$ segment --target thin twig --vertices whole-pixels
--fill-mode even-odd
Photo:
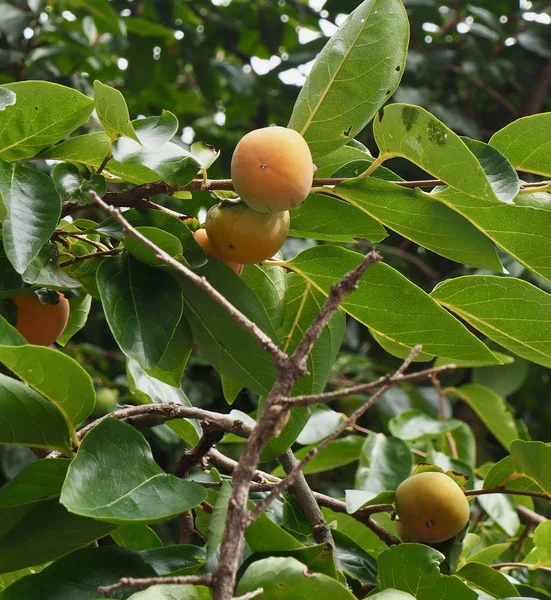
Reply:
[[[264,592],[264,588],[258,588],[258,589],[238,597],[235,597],[231,600],[251,600]]]
[[[113,256],[119,254],[124,250],[121,248],[115,248],[115,249],[100,251],[83,255],[77,256],[73,258],[63,262],[59,264],[59,267],[66,267],[73,264],[84,261],[100,257]]]
[[[120,223],[124,234],[137,240],[155,253],[156,257],[168,266],[172,267],[176,272],[190,280],[205,292],[225,310],[236,323],[254,337],[265,350],[270,353],[274,362],[277,366],[282,367],[287,364],[288,356],[275,344],[273,340],[252,321],[240,311],[209,283],[206,278],[198,275],[192,270],[183,265],[134,228],[125,218],[121,212],[105,203],[95,192],[91,191],[90,196],[93,202],[102,208],[116,220]],[[305,374],[303,369],[301,376]]]
[[[97,591],[102,594],[106,594],[129,587],[146,587],[154,585],[161,585],[165,584],[182,585],[187,584],[208,586],[212,585],[212,574],[206,574],[204,575],[196,575],[169,577],[160,577],[138,578],[124,577],[120,579],[118,583],[106,586],[97,587]]]
[[[465,491],[465,495],[469,497],[472,496],[476,497],[477,496],[491,494],[500,494],[524,496],[539,498],[546,500],[551,501],[551,497],[543,492],[537,492],[528,490],[512,489],[497,486],[497,487],[485,489],[475,490],[469,490]]]
[[[517,511],[519,516],[524,523],[536,525],[536,526],[548,520],[543,516],[521,505],[517,505]]]
[[[89,244],[95,247],[100,251],[105,251],[110,249],[100,242],[95,241],[90,239],[85,235],[81,233],[72,232],[60,230],[56,230],[54,234],[58,236],[69,237],[74,238]]]
[[[551,567],[535,564],[530,564],[518,562],[506,562],[493,564],[492,563],[491,567],[496,570],[509,569],[507,570],[513,569],[524,568],[532,570],[542,570],[547,572],[551,572]]]

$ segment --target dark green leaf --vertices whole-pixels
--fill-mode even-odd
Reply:
[[[163,547],[163,543],[156,533],[152,529],[145,525],[125,525],[117,529],[111,536],[118,546],[133,550],[140,551]]]
[[[387,437],[381,434],[376,436],[368,436],[365,440],[360,458],[360,462],[356,477],[355,489],[377,493],[396,489],[402,481],[411,475],[413,460],[409,447],[400,439]]]
[[[94,101],[98,118],[112,142],[121,136],[125,136],[139,143],[139,140],[130,121],[128,110],[124,97],[119,91],[96,80],[94,83]]]
[[[506,575],[486,565],[474,562],[470,562],[457,572],[458,577],[473,585],[475,588],[487,593],[496,598],[504,598],[508,596],[514,596],[519,593],[515,586],[507,579]]]

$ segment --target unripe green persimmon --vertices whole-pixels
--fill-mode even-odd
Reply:
[[[278,252],[285,240],[289,230],[290,220],[289,211],[274,213],[260,213],[253,210],[242,202],[223,202],[209,209],[205,223],[205,228],[209,239],[217,253],[217,256],[223,260],[243,264],[255,264],[268,259]]]
[[[286,211],[301,204],[310,192],[313,178],[313,163],[308,145],[302,136],[296,131],[282,127],[265,127],[246,134],[239,142],[232,157],[231,173],[235,191],[250,208],[263,213]]]
[[[438,543],[449,539],[458,534],[465,526],[469,520],[470,510],[469,505],[464,493],[454,480],[444,473],[436,472],[422,472],[408,478],[399,485],[396,491],[396,510],[401,524],[400,535],[404,540],[426,543]]]

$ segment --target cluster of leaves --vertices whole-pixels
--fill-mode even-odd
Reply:
[[[134,227],[184,265],[193,268],[289,353],[294,349],[335,282],[361,262],[358,239],[377,244],[393,234],[465,267],[465,276],[447,279],[428,293],[387,263],[373,264],[317,342],[307,364],[310,375],[299,380],[292,394],[315,394],[324,391],[347,332],[346,321],[366,327],[386,358],[378,364],[343,354],[337,363],[338,374],[361,382],[388,371],[418,343],[424,348],[417,360],[461,367],[438,397],[431,388],[399,388],[381,409],[377,435],[350,433],[329,444],[305,469],[320,488],[345,498],[346,514],[323,509],[336,543],[339,569],[329,548],[313,543],[310,525],[292,495],[285,496],[248,529],[237,594],[263,587],[267,598],[311,597],[321,591],[346,600],[377,586],[376,598],[465,598],[546,597],[534,571],[520,571],[514,580],[489,567],[498,560],[550,568],[551,532],[547,521],[538,525],[532,538],[524,539],[517,507],[536,508],[531,497],[490,494],[477,497],[479,518],[465,538],[439,549],[409,543],[389,548],[353,514],[373,504],[392,503],[397,485],[421,462],[466,475],[466,490],[501,487],[550,495],[550,445],[533,440],[504,398],[523,382],[528,362],[548,368],[551,364],[550,242],[549,186],[525,187],[516,171],[551,178],[550,113],[518,119],[495,134],[488,144],[459,136],[424,108],[399,102],[382,107],[396,89],[405,70],[409,28],[405,10],[398,0],[365,0],[324,47],[294,106],[289,125],[305,135],[318,168],[317,176],[349,178],[333,188],[317,188],[292,216],[290,236],[310,241],[311,246],[288,260],[246,267],[241,278],[203,252],[191,235],[199,214],[187,188],[208,170],[217,154],[201,143],[188,150],[180,144],[178,118],[171,112],[131,121],[125,98],[147,107],[127,79],[128,93],[94,80],[93,99],[73,88],[43,81],[6,82],[0,89],[0,183],[2,224],[0,358],[8,374],[0,375],[0,444],[60,452],[64,457],[36,460],[12,476],[0,492],[0,599],[97,598],[96,586],[115,582],[121,575],[138,577],[215,571],[232,481],[212,467],[183,481],[161,469],[143,434],[114,418],[101,421],[78,443],[77,429],[94,413],[96,369],[81,363],[71,340],[86,324],[92,306],[101,306],[116,346],[124,354],[127,381],[122,383],[134,403],[197,405],[182,390],[193,347],[221,376],[225,401],[246,410],[231,415],[252,423],[243,388],[260,408],[278,373],[270,357],[212,298],[125,234],[114,218],[102,219],[89,204],[89,190],[118,205],[129,191],[161,181],[172,210],[150,204],[123,213]],[[69,324],[60,341],[67,351],[31,346],[15,331],[10,297],[41,287],[63,290],[72,304]],[[163,37],[163,26],[142,16],[120,18],[109,2],[73,3],[87,14],[65,41],[91,65],[106,55],[95,41],[100,30],[115,44],[124,22],[136,52],[147,47],[139,36]],[[296,408],[280,437],[269,442],[261,460],[279,476],[284,472],[272,462],[296,442],[299,458],[334,431],[352,406],[344,401],[337,407]],[[470,424],[450,417],[451,399],[471,408],[498,444],[500,461],[485,462]],[[171,447],[194,446],[201,436],[200,424],[192,419],[175,419],[147,434]],[[442,182],[430,193],[401,186],[399,176],[379,164],[400,156]],[[194,508],[197,545],[173,544],[173,529],[158,525]],[[135,593],[135,598],[209,598],[206,587],[176,586]],[[167,85],[166,64],[134,64],[135,74]],[[197,16],[193,3],[180,5],[185,44],[192,43]],[[356,137],[371,120],[380,155],[375,161]],[[196,92],[186,85],[162,101],[169,110]],[[232,51],[258,47],[258,33],[236,38]],[[228,434],[220,447],[238,457],[240,439]],[[54,64],[40,45],[33,50],[46,71]],[[387,513],[372,517],[392,534],[396,527]],[[239,1],[226,8],[254,19]],[[192,46],[195,60],[218,60]],[[82,78],[68,58],[66,77]],[[503,266],[525,275],[524,279],[502,275]],[[346,486],[335,482],[334,469],[346,474]],[[209,144],[218,138],[208,125],[204,137]],[[212,99],[232,93],[214,86]],[[242,87],[227,63],[228,81]],[[272,22],[271,8],[256,11]],[[201,481],[220,486],[206,491]]]

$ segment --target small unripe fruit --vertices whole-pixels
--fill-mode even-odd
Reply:
[[[42,304],[34,293],[13,298],[17,311],[16,328],[29,344],[47,346],[55,342],[64,330],[68,322],[70,310],[69,302],[63,295],[58,293],[59,300],[57,304]]]
[[[259,212],[279,212],[288,210],[301,204],[310,192],[313,178],[313,163],[308,145],[302,136],[296,131],[282,127],[266,127],[249,132],[239,142],[232,157],[231,174],[235,191],[249,207]]]
[[[229,267],[238,275],[241,275],[243,268],[243,264],[239,264],[235,262],[224,260],[216,250],[211,242],[205,229],[198,229],[193,234],[196,241],[202,248],[206,254],[213,256],[221,260]]]
[[[469,520],[470,510],[467,499],[459,486],[448,475],[438,472],[423,472],[410,477],[400,484],[396,491],[396,509],[400,522],[400,537],[404,540],[426,543],[438,543],[449,539],[458,534],[465,526]]]
[[[205,223],[206,232],[218,255],[223,261],[231,261],[243,264],[255,264],[268,259],[278,252],[285,240],[289,230],[290,220],[289,211],[274,213],[260,213],[251,209],[242,202],[224,202],[211,208],[207,215]]]

